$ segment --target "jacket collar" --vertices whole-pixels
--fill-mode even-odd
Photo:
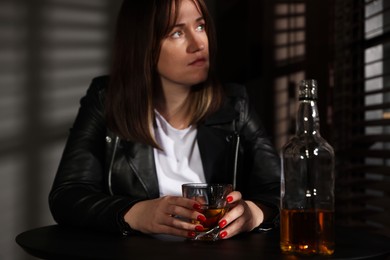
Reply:
[[[222,124],[231,122],[235,120],[239,117],[239,114],[234,108],[228,101],[226,101],[221,108],[213,114],[211,115],[205,120],[204,125],[208,126]]]

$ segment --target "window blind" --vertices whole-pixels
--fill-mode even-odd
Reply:
[[[335,107],[336,150],[339,160],[337,171],[338,175],[337,204],[338,220],[340,224],[369,229],[383,234],[390,235],[390,222],[388,218],[390,211],[390,185],[390,122],[388,114],[390,106],[390,83],[389,78],[390,62],[390,21],[389,2],[380,0],[351,1],[336,1],[335,11],[336,15],[335,42],[336,49],[335,64]]]
[[[275,125],[274,129],[275,143],[276,147],[279,151],[295,131],[295,118],[297,107],[297,99],[296,86],[305,76],[304,61],[306,57],[306,5],[305,1],[275,1],[272,8],[273,12],[274,28],[273,32],[274,54],[273,58],[274,70],[274,84],[275,108]]]

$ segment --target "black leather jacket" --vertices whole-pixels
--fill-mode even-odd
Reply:
[[[69,136],[49,198],[50,209],[55,220],[60,224],[86,227],[103,230],[126,233],[126,226],[123,222],[123,214],[136,202],[160,197],[153,155],[153,148],[147,145],[121,140],[106,128],[104,113],[104,95],[109,77],[99,77],[94,79],[85,97],[81,99],[81,106]],[[280,192],[280,163],[279,158],[266,136],[262,125],[254,111],[249,105],[245,88],[239,85],[229,85],[225,87],[227,96],[222,108],[198,126],[197,139],[206,180],[210,183],[236,183],[236,189],[242,193],[244,199],[264,204],[278,211]]]

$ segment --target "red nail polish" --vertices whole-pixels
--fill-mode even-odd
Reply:
[[[222,220],[219,224],[219,227],[222,228],[226,226],[227,222],[226,220]]]
[[[201,226],[196,226],[195,229],[197,232],[201,232],[205,229]]]
[[[220,233],[219,236],[219,237],[223,239],[224,238],[227,236],[227,232],[225,231],[224,231]]]
[[[193,207],[195,210],[200,210],[201,208],[202,207],[198,204],[194,204]]]
[[[206,222],[206,220],[207,220],[205,216],[201,215],[198,215],[197,218],[198,221],[202,222]]]
[[[194,238],[196,235],[196,233],[192,231],[189,231],[188,234],[189,239],[190,238]]]
[[[226,199],[228,203],[232,202],[233,201],[233,197],[232,196],[228,196]]]

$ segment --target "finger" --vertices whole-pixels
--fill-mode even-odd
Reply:
[[[165,197],[164,197],[167,201],[169,205],[177,206],[181,206],[181,207],[194,210],[199,209],[200,209],[200,204],[196,201],[192,199],[182,197],[174,196],[167,196]]]
[[[177,217],[171,217],[169,222],[168,225],[178,229],[189,231],[201,231],[203,230],[203,226],[200,224],[196,222],[189,222],[188,220]]]
[[[188,222],[193,222],[193,224],[201,225],[201,224],[205,223],[207,219],[206,218],[203,214],[198,212],[194,210],[189,210],[181,207],[177,207],[172,210],[173,214],[172,215],[177,218]]]
[[[238,234],[244,230],[246,222],[245,216],[244,215],[245,211],[245,207],[242,202],[241,200],[237,205],[229,211],[219,223],[219,227],[222,229],[219,233],[219,237],[222,239],[227,239]]]
[[[230,204],[232,204],[236,202],[241,200],[242,198],[242,194],[238,191],[234,191],[230,193],[229,193],[227,197],[226,196],[226,201]]]
[[[244,213],[245,209],[244,205],[241,204],[243,203],[239,203],[238,205],[228,211],[225,215],[219,222],[219,226],[220,228],[224,228],[237,219],[241,217]]]
[[[164,211],[167,215],[174,216],[178,216],[192,220],[195,220],[203,222],[206,220],[205,216],[197,211],[195,210],[200,208],[200,205],[197,204],[196,201],[189,199],[181,197],[167,197],[166,200],[167,200],[167,204],[165,207]]]
[[[219,234],[219,238],[223,239],[227,239],[232,237],[242,232],[243,229],[242,229],[245,225],[245,218],[241,217],[237,219],[236,219],[229,225],[225,228],[220,231]]]
[[[184,237],[188,237],[190,238],[194,236],[196,234],[193,232],[200,232],[204,230],[204,227],[198,222],[189,222],[179,217],[170,217],[170,220],[167,225],[162,225],[164,226],[162,230],[162,232],[167,232],[165,233]]]

